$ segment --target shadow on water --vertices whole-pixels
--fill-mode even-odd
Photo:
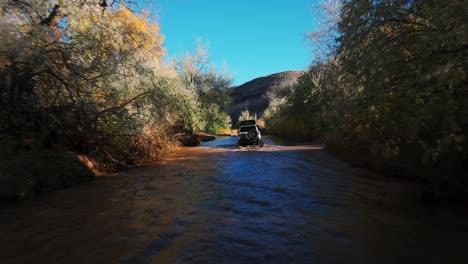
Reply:
[[[237,263],[252,262],[301,263],[466,263],[468,256],[465,249],[468,239],[467,217],[441,208],[422,208],[407,195],[411,187],[350,166],[332,157],[319,145],[286,146],[275,144],[274,139],[266,139],[266,147],[237,147],[235,137],[223,137],[198,147],[185,148],[156,163],[100,178],[94,182],[68,190],[50,194],[32,202],[0,209],[0,259],[5,263]]]

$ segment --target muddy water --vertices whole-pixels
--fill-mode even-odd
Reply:
[[[465,213],[446,209],[421,207],[410,194],[413,187],[378,176],[361,169],[353,168],[329,155],[321,146],[280,146],[269,140],[264,148],[249,147],[241,148],[235,146],[235,138],[221,138],[200,147],[182,149],[161,162],[100,178],[92,183],[49,194],[37,200],[14,206],[1,206],[0,211],[0,263],[259,263],[468,263],[468,218]]]

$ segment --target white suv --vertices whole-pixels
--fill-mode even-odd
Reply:
[[[256,145],[262,145],[261,136],[261,134],[256,124],[256,120],[246,120],[240,122],[239,130],[238,135],[239,140],[238,143],[242,146],[258,144]]]

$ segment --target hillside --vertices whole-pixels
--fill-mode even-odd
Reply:
[[[277,73],[271,75],[257,78],[234,88],[233,99],[234,99],[233,106],[227,111],[235,123],[241,112],[248,109],[252,114],[256,114],[260,117],[262,116],[265,110],[276,96],[282,91],[290,87],[296,83],[299,77],[303,75],[304,71],[287,71],[283,72]]]

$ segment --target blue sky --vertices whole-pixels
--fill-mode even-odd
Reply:
[[[201,39],[209,44],[210,60],[220,69],[225,63],[230,73],[234,75],[234,84],[238,85],[255,78],[286,70],[304,70],[312,60],[311,49],[304,37],[304,33],[315,29],[317,21],[313,18],[313,6],[317,4],[317,0],[291,0],[287,1],[277,0],[233,0],[229,1],[217,0],[160,0],[153,3],[149,1],[152,13],[158,17],[162,33],[165,37],[165,45],[169,56],[177,56],[195,48],[197,39]]]

